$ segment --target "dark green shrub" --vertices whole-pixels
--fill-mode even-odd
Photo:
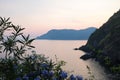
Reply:
[[[16,26],[11,23],[13,22],[9,22],[9,17],[8,19],[2,18],[0,16],[0,53],[5,55],[0,60],[0,76],[1,80],[63,80],[67,79],[72,80],[82,80],[84,79],[80,76],[76,76],[72,75],[69,77],[68,78],[68,73],[62,70],[61,66],[64,66],[65,64],[65,62],[64,61],[60,61],[54,62],[51,60],[50,60],[43,55],[41,54],[39,55],[33,52],[36,52],[31,49],[36,48],[30,44],[34,41],[34,39],[30,39],[30,35],[26,36],[25,37],[22,31],[25,29],[20,27],[21,26]]]

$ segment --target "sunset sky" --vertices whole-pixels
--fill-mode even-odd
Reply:
[[[111,16],[120,9],[120,0],[0,0],[0,16],[2,17],[6,17],[6,18],[10,17],[12,22],[17,25],[19,25],[26,28],[25,33],[30,34],[35,37],[36,36],[46,33],[48,30],[53,29],[64,29],[62,28],[69,29],[82,29],[93,26],[99,28],[102,24],[106,22],[110,16]]]

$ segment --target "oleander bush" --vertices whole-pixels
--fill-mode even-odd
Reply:
[[[27,36],[22,33],[24,32],[21,32],[25,29],[17,25],[17,26],[13,24],[13,23],[9,21],[9,17],[8,19],[0,17],[0,53],[4,55],[0,59],[0,80],[82,80],[84,79],[80,76],[74,76],[73,74],[71,75],[64,71],[61,67],[65,65],[65,62],[63,61],[53,61],[41,54],[36,54],[34,50],[33,51],[34,46],[32,46],[32,42],[36,39],[31,39],[29,34],[28,36]]]

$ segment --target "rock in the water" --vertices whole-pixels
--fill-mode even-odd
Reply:
[[[79,50],[79,48],[74,48],[74,50]]]
[[[87,54],[84,55],[80,57],[80,59],[87,60],[91,58],[92,56],[92,55],[87,53]]]

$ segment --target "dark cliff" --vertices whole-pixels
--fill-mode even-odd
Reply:
[[[104,24],[92,34],[91,35],[86,45],[79,48],[79,49],[89,53],[91,53],[92,57],[94,58],[110,69],[111,71],[115,72],[115,70],[119,70],[119,71],[116,71],[120,73],[120,10],[119,11],[113,14],[114,15],[110,17],[108,21]],[[113,69],[114,67],[114,71]]]

